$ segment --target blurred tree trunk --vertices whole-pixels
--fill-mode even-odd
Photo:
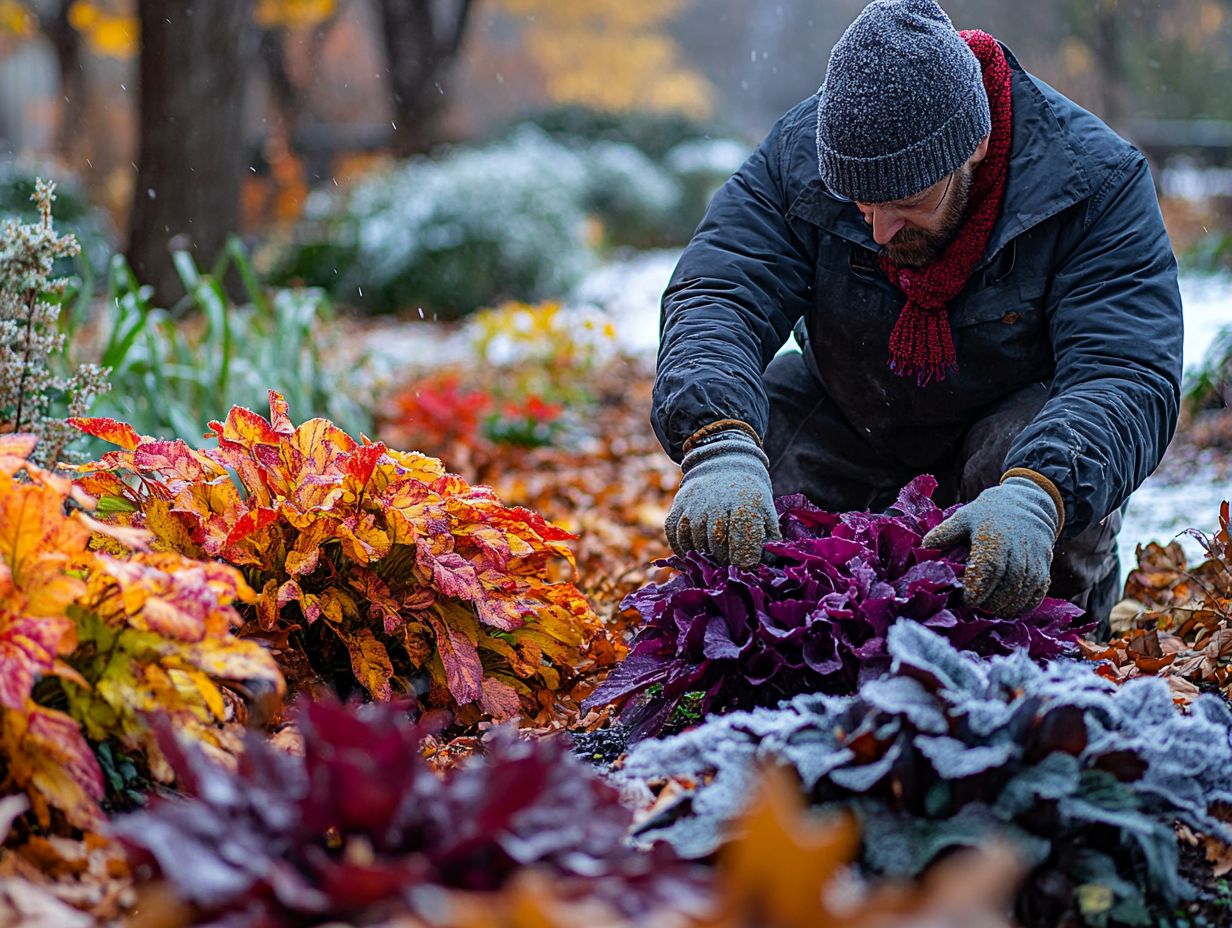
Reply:
[[[378,0],[382,24],[394,117],[394,151],[402,156],[425,152],[439,140],[440,119],[448,102],[445,93],[449,73],[461,50],[475,0]]]
[[[199,264],[209,265],[219,256],[228,235],[239,228],[243,174],[248,160],[243,117],[247,82],[256,61],[256,30],[250,19],[254,0],[214,0],[210,3],[160,0],[138,0],[138,14],[141,42],[139,73],[140,132],[137,176],[133,195],[127,256],[139,280],[154,286],[157,299],[166,306],[184,292],[171,260],[169,241],[191,250]]]
[[[54,48],[60,85],[60,94],[64,102],[60,110],[55,143],[56,150],[67,163],[77,163],[75,149],[82,137],[82,131],[88,106],[81,36],[70,24],[68,14],[72,0],[59,0],[52,11],[39,13],[39,28]]]

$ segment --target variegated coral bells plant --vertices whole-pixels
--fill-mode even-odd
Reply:
[[[173,776],[147,724],[148,713],[159,713],[215,756],[230,753],[238,701],[220,682],[233,680],[280,699],[284,684],[272,657],[256,643],[237,640],[229,631],[240,620],[231,603],[242,597],[255,598],[235,569],[221,564],[202,564],[175,553],[148,551],[149,534],[139,529],[104,525],[86,512],[95,503],[64,477],[52,474],[29,461],[38,439],[29,433],[0,436],[0,775],[2,792],[25,791],[39,825],[93,829],[102,822],[103,776],[89,742],[111,741],[145,761],[152,776],[168,782]]]
[[[325,419],[293,425],[284,398],[272,391],[270,419],[236,406],[224,421],[210,423],[218,447],[201,450],[182,442],[146,439],[123,423],[102,419],[75,419],[78,428],[121,447],[84,469],[81,486],[99,497],[114,522],[146,528],[156,536],[156,547],[200,558],[217,558],[240,568],[258,594],[245,630],[277,640],[285,662],[345,691],[354,679],[377,701],[412,693],[426,706],[455,709],[458,722],[468,724],[486,715],[499,719],[551,709],[556,695],[570,684],[589,644],[605,633],[585,598],[564,576],[573,563],[569,534],[529,510],[505,507],[487,487],[469,485],[434,458],[354,439]]]

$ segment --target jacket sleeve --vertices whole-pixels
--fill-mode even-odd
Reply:
[[[783,149],[794,121],[801,118],[799,109],[783,117],[735,175],[716,193],[700,226],[683,253],[662,299],[659,348],[651,418],[658,438],[673,460],[681,460],[683,443],[702,426],[724,419],[741,419],[764,437],[769,409],[761,375],[812,301],[813,262],[786,220],[789,207]]]
[[[1046,475],[1057,486],[1067,506],[1064,537],[1071,537],[1119,507],[1158,465],[1175,429],[1179,410],[1183,324],[1175,261],[1163,223],[1147,162],[1136,150],[1129,154],[1088,202],[1077,241],[1062,258],[1050,289],[1048,312],[1056,369],[1049,398],[1034,421],[1018,436],[1007,455],[1005,467],[1027,467]]]

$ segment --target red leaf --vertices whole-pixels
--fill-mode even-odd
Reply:
[[[374,444],[360,446],[353,454],[349,455],[345,462],[345,472],[356,480],[360,487],[366,486],[379,459],[385,452],[385,445],[379,442]]]
[[[258,507],[247,512],[237,520],[225,539],[224,547],[229,547],[243,540],[252,534],[277,521],[279,515],[278,510],[264,507]]]

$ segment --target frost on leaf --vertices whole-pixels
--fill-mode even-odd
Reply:
[[[729,713],[668,739],[642,742],[628,755],[621,775],[636,784],[688,783],[673,814],[650,818],[637,835],[644,843],[663,838],[687,856],[705,855],[716,849],[745,804],[758,764],[784,764],[795,770],[815,807],[852,809],[863,828],[862,865],[871,872],[913,877],[951,848],[973,846],[996,834],[1010,838],[1034,868],[1018,905],[1067,906],[1055,893],[1080,875],[1109,891],[1113,914],[1129,923],[1152,905],[1171,905],[1191,890],[1180,876],[1175,822],[1222,843],[1232,838],[1227,812],[1231,806],[1232,710],[1214,696],[1201,696],[1186,714],[1175,708],[1162,681],[1140,679],[1119,689],[1082,662],[1059,661],[1041,668],[1022,653],[983,659],[959,652],[936,632],[914,622],[899,622],[889,630],[890,675],[864,684],[853,697],[799,696],[777,708]],[[1115,875],[1143,872],[1138,886]]]

